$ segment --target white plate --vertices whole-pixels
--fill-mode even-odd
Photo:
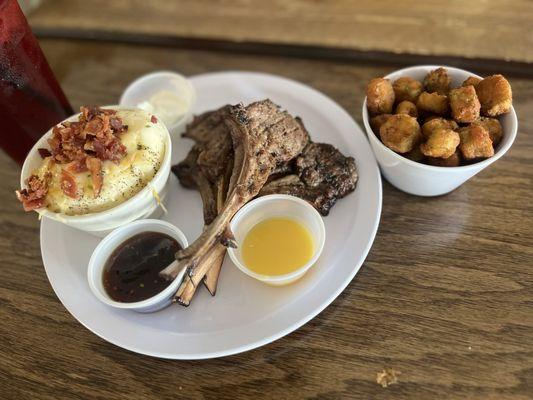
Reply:
[[[191,79],[197,91],[198,97],[195,113],[217,108],[227,103],[250,102],[268,97],[291,113],[302,118],[314,141],[331,143],[347,154],[355,157],[359,175],[356,191],[338,202],[325,220],[327,237],[323,253],[318,263],[297,283],[284,287],[267,286],[240,272],[227,257],[221,274],[217,296],[212,297],[201,287],[188,309],[175,305],[153,314],[139,314],[132,311],[113,309],[99,302],[90,292],[86,276],[87,263],[99,239],[50,219],[44,219],[41,224],[41,248],[44,266],[52,286],[62,303],[76,319],[97,335],[116,345],[132,351],[158,357],[176,359],[200,359],[224,356],[246,351],[269,343],[295,330],[313,318],[334,300],[355,276],[371,247],[378,227],[382,202],[381,181],[377,164],[364,134],[347,112],[329,98],[317,91],[294,81],[266,74],[242,72],[223,72],[196,76]],[[164,218],[179,227],[191,243],[202,230],[202,204],[198,193],[181,187],[173,176],[167,199],[168,215]],[[190,140],[182,139],[173,144],[173,161],[182,160],[191,145]]]

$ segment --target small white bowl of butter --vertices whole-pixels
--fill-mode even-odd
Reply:
[[[231,221],[230,227],[235,237],[238,247],[228,249],[228,254],[235,265],[244,273],[267,284],[278,286],[289,284],[299,279],[316,263],[322,252],[325,241],[325,229],[322,217],[310,204],[299,198],[288,195],[268,195],[251,201],[239,210]]]
[[[130,83],[121,96],[119,105],[129,107],[137,107],[154,114],[164,123],[170,132],[172,138],[176,138],[184,129],[187,123],[191,122],[192,116],[192,110],[196,101],[196,92],[194,87],[188,79],[181,74],[170,71],[157,71],[142,76]]]

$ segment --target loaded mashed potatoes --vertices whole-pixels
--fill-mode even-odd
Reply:
[[[48,139],[49,149],[38,149],[43,159],[41,164],[26,181],[27,187],[15,193],[27,211],[45,208],[53,212],[69,215],[79,215],[103,211],[118,205],[133,196],[148,184],[160,168],[165,152],[165,128],[154,115],[142,110],[114,110],[95,107],[81,107],[81,113],[77,122],[64,122],[53,128],[51,137]]]

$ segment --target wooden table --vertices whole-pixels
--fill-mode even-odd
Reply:
[[[46,278],[39,251],[39,223],[35,215],[23,213],[13,194],[19,179],[19,167],[0,152],[0,279],[1,323],[0,399],[135,399],[158,398],[189,399],[301,398],[316,399],[531,399],[533,395],[533,180],[533,81],[520,74],[510,76],[520,123],[517,141],[506,156],[452,193],[438,198],[419,198],[400,192],[384,181],[383,214],[376,240],[364,265],[346,290],[321,314],[299,330],[271,344],[240,355],[205,361],[166,361],[134,354],[101,340],[80,325],[59,302]],[[331,96],[361,124],[360,109],[366,82],[401,66],[331,59],[325,60],[220,50],[192,50],[181,47],[123,44],[100,37],[98,42],[73,39],[41,39],[42,47],[73,105],[114,103],[129,81],[140,75],[156,69],[177,70],[187,75],[220,70],[241,69],[274,73],[304,82]],[[383,389],[376,381],[376,375],[386,367],[400,372],[398,383]]]

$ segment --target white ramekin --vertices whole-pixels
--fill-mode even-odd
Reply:
[[[484,160],[468,165],[456,167],[442,167],[427,165],[410,160],[396,153],[384,145],[372,130],[369,124],[369,117],[365,98],[362,110],[364,124],[368,138],[383,175],[392,185],[405,192],[420,196],[436,196],[445,194],[455,189],[479,172],[502,157],[509,149],[516,138],[518,122],[514,107],[508,113],[498,117],[503,129],[503,138],[496,148],[494,156]],[[428,72],[440,67],[433,65],[425,65],[411,67],[399,70],[384,77],[393,81],[401,77],[408,76],[421,81]],[[465,79],[471,76],[480,77],[468,71],[452,67],[444,66],[448,71],[452,81],[452,87],[459,87]]]
[[[169,305],[183,278],[185,270],[181,271],[173,282],[161,292],[152,297],[139,302],[127,303],[118,302],[110,298],[103,285],[103,271],[107,260],[114,250],[121,244],[129,238],[137,234],[144,232],[157,232],[164,233],[176,239],[183,249],[188,246],[187,239],[180,229],[169,223],[161,220],[149,219],[145,219],[136,221],[116,229],[104,238],[94,250],[89,262],[87,274],[89,286],[94,295],[103,303],[116,308],[131,310],[144,313],[153,312],[161,309]]]
[[[168,128],[173,139],[177,139],[186,126],[192,120],[192,111],[196,102],[196,90],[190,81],[184,76],[178,73],[170,71],[156,71],[139,77],[128,85],[121,96],[119,103],[121,106],[132,107],[136,107],[140,104],[148,100],[155,94],[160,91],[164,90],[172,92],[179,96],[187,96],[189,99],[189,107],[182,117],[177,120]]]
[[[171,140],[167,128],[161,124],[165,133],[165,154],[161,165],[155,176],[143,189],[126,201],[110,209],[100,212],[71,216],[43,209],[37,210],[42,217],[50,218],[100,237],[104,236],[112,230],[120,226],[136,220],[154,215],[160,204],[166,196],[171,164]],[[21,173],[21,188],[26,187],[25,182],[32,172],[40,166],[42,159],[38,152],[38,148],[49,148],[47,141],[53,132],[51,128],[31,149],[23,165]],[[77,121],[79,113],[66,119],[65,121]],[[105,106],[105,108],[120,109],[127,109],[119,106]]]
[[[236,249],[228,248],[229,255],[234,264],[244,273],[267,284],[278,286],[291,283],[302,277],[316,262],[322,253],[325,241],[325,227],[321,215],[307,202],[294,196],[278,194],[261,197],[249,202],[236,213],[231,222],[230,226],[238,245]],[[314,254],[310,261],[298,269],[288,274],[271,276],[259,274],[247,268],[242,258],[240,247],[251,228],[263,220],[274,217],[288,217],[301,223],[309,230],[314,242]]]

